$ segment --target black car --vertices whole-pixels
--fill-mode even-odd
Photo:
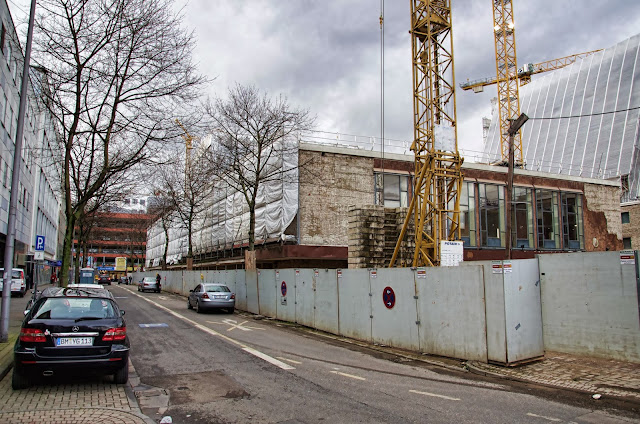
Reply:
[[[69,288],[51,287],[39,293],[30,310],[26,311],[26,315],[21,327],[20,335],[14,347],[14,366],[12,384],[13,390],[29,387],[35,378],[41,376],[53,376],[54,374],[91,373],[106,375],[113,374],[115,384],[125,384],[128,379],[128,360],[130,345],[123,316],[125,312],[120,310],[112,295],[106,289],[90,288]]]
[[[111,278],[107,275],[103,274],[99,276],[98,283],[101,284],[111,285]]]

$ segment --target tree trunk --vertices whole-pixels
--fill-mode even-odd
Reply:
[[[76,219],[72,214],[68,219],[67,225],[65,233],[63,252],[62,259],[62,263],[60,271],[60,281],[59,283],[61,287],[66,287],[68,283],[69,279],[69,269],[71,264],[71,260],[73,244],[73,237]]]

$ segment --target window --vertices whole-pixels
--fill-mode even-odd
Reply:
[[[534,243],[533,208],[533,198],[532,189],[520,187],[513,187],[512,212],[512,248],[534,248]]]
[[[582,195],[578,193],[560,193],[561,197],[562,215],[562,223],[563,245],[564,249],[576,250],[584,248],[583,226],[582,219]]]
[[[124,203],[125,205],[129,205],[130,203],[130,199],[124,199]]]
[[[536,206],[538,249],[556,249],[560,247],[559,227],[558,206],[557,193],[549,190],[539,189],[536,192]]]
[[[504,187],[491,184],[484,184],[482,183],[478,185],[478,195],[480,222],[480,245],[487,247],[504,247],[505,243],[504,227],[505,221],[504,213],[505,209],[504,198]]]
[[[145,205],[145,200],[143,199],[140,200],[140,205],[143,206]]]
[[[621,220],[623,224],[627,224],[630,223],[630,217],[629,212],[622,212],[621,215]]]
[[[6,34],[6,29],[4,25],[4,24],[1,25],[0,38],[0,49],[4,55],[5,50]]]
[[[460,194],[460,222],[461,236],[464,246],[475,247],[477,243],[476,236],[475,196],[475,187],[474,183],[467,182],[463,182],[462,186],[462,190]]]
[[[628,250],[632,249],[631,237],[626,237],[624,238],[623,239],[623,249],[628,249]]]
[[[408,206],[408,197],[409,193],[408,189],[409,185],[409,175],[374,173],[374,180],[375,204],[383,205],[391,208]]]

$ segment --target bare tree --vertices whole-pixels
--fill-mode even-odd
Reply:
[[[54,118],[60,141],[63,195],[65,200],[66,228],[62,261],[62,281],[67,281],[75,224],[89,202],[118,175],[129,172],[135,166],[154,157],[160,141],[178,136],[177,129],[173,123],[177,110],[184,110],[183,105],[196,98],[205,78],[198,75],[191,60],[194,43],[192,34],[181,29],[181,16],[174,14],[172,0],[40,0],[34,39],[34,57],[46,71],[45,78],[48,89],[41,92]]]
[[[225,181],[231,188],[243,194],[249,213],[249,247],[250,257],[247,261],[248,268],[253,267],[255,243],[255,224],[256,201],[261,185],[267,182],[287,177],[283,174],[296,168],[285,170],[280,166],[274,165],[274,159],[291,153],[298,148],[293,135],[308,128],[314,123],[307,110],[291,109],[286,99],[282,96],[271,98],[254,87],[237,85],[229,90],[227,99],[219,98],[207,105],[207,111],[213,122],[213,134],[216,142],[211,151],[212,168],[217,172],[218,178]]]
[[[168,241],[168,228],[166,224],[170,222],[167,218],[174,216],[187,231],[188,245],[187,260],[188,268],[190,268],[193,255],[193,233],[196,228],[195,224],[202,218],[210,201],[214,188],[214,174],[209,161],[203,156],[207,152],[197,148],[194,157],[185,160],[184,156],[177,154],[172,162],[161,168],[160,173],[160,179],[162,186],[157,189],[164,194],[166,200],[169,204],[173,215],[164,215],[162,223],[166,238]],[[164,262],[166,265],[166,255],[167,247],[165,244]]]

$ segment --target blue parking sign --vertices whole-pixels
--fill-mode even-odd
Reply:
[[[36,235],[35,251],[44,251],[45,249],[45,236]]]

